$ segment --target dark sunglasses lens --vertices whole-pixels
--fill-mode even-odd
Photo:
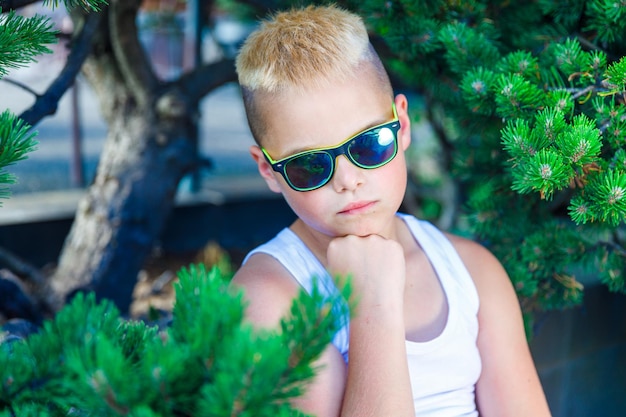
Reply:
[[[302,155],[288,161],[285,165],[284,171],[289,181],[293,187],[302,190],[308,190],[316,188],[324,184],[332,176],[332,160],[330,155],[325,152],[316,152]]]
[[[348,152],[355,162],[364,167],[376,167],[384,164],[390,161],[395,156],[397,149],[396,133],[391,128],[383,126],[363,133],[353,140],[349,146]]]

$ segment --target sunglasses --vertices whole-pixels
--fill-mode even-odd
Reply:
[[[393,109],[393,120],[373,127],[356,134],[335,147],[314,149],[300,152],[277,161],[273,160],[264,148],[260,148],[274,171],[280,173],[291,188],[297,191],[311,191],[319,188],[328,183],[334,174],[336,157],[344,155],[355,165],[364,169],[375,169],[388,163],[396,156],[398,148],[397,134],[400,126],[394,102]]]

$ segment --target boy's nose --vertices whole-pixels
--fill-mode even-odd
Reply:
[[[355,165],[348,159],[346,155],[339,155],[335,161],[335,171],[331,180],[332,185],[336,192],[349,191],[354,190],[360,186],[364,181],[364,169],[361,168]]]

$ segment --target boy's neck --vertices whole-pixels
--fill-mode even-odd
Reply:
[[[301,220],[299,218],[291,224],[290,228],[303,242],[320,262],[323,265],[327,265],[327,261],[326,254],[328,246],[334,237],[323,234],[319,232],[315,232]]]

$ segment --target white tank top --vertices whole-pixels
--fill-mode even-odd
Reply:
[[[475,386],[481,371],[481,361],[477,346],[478,322],[477,316],[479,303],[477,292],[472,279],[455,249],[445,235],[430,223],[405,214],[398,214],[405,222],[431,263],[440,281],[448,303],[448,316],[446,324],[441,334],[428,342],[416,342],[406,341],[408,363],[416,415],[434,417],[478,416],[475,401]],[[251,251],[245,258],[244,263],[255,253],[265,253],[277,259],[306,291],[310,293],[314,277],[316,277],[321,294],[330,295],[336,292],[332,278],[306,245],[290,229],[285,228],[275,238]],[[349,325],[345,325],[334,337],[333,343],[342,354],[347,363],[349,354]]]

